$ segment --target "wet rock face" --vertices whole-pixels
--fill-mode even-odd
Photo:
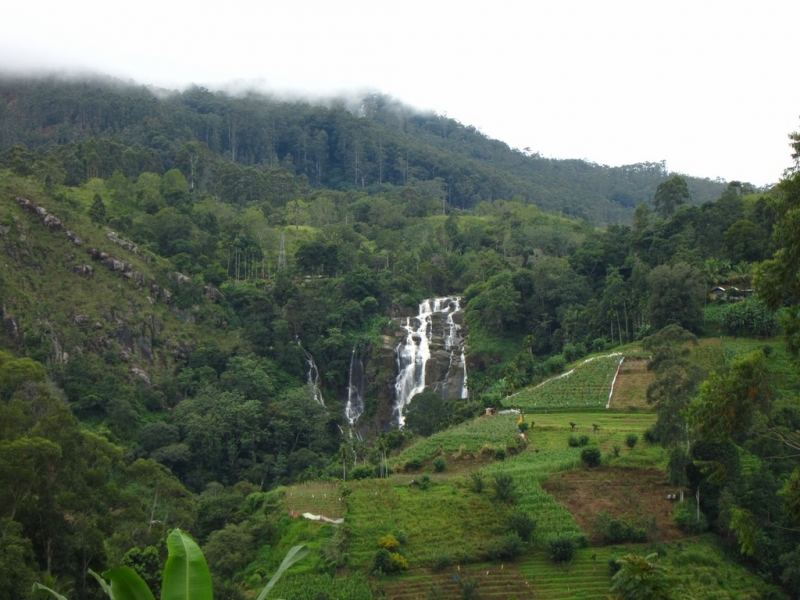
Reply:
[[[465,379],[464,366],[462,362],[462,354],[466,338],[466,331],[463,325],[463,310],[459,307],[456,311],[449,313],[436,313],[432,315],[430,346],[430,357],[427,364],[425,376],[425,391],[434,391],[440,394],[443,399],[454,399],[461,398]],[[452,321],[447,316],[452,316]]]
[[[448,400],[466,397],[466,368],[464,348],[466,333],[463,323],[463,311],[459,297],[443,297],[422,301],[417,316],[407,318],[400,334],[400,341],[396,349],[397,363],[396,395],[393,415],[400,426],[404,424],[402,413],[403,407],[411,401],[414,395],[424,392],[437,392],[444,400]]]

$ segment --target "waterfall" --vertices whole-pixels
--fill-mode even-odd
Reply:
[[[405,339],[398,344],[396,351],[398,376],[395,385],[395,396],[394,417],[400,427],[404,426],[403,408],[410,402],[414,395],[422,392],[427,388],[440,392],[443,399],[466,398],[466,365],[463,347],[462,327],[455,321],[454,314],[461,310],[460,297],[443,297],[426,300],[420,303],[417,317],[407,318],[402,328],[406,331]],[[430,382],[426,381],[428,363],[435,349],[434,345],[441,355],[441,347],[446,354],[446,371],[432,375],[437,380]],[[459,369],[463,369],[463,376],[459,377],[457,394],[452,388],[453,380]],[[441,320],[442,328],[434,327],[434,320]],[[444,355],[436,360],[444,361]]]
[[[364,411],[364,400],[365,382],[363,361],[357,354],[355,345],[351,354],[348,383],[347,400],[345,410],[345,416],[351,428],[355,425],[357,421]]]
[[[465,353],[462,349],[461,358],[461,363],[463,366],[463,377],[462,381],[460,398],[465,399],[469,397],[468,391],[468,387],[467,366]]]
[[[320,386],[320,377],[318,369],[311,354],[303,348],[299,338],[296,338],[296,342],[303,352],[308,366],[308,371],[306,381],[312,395],[313,400],[324,407],[325,405]]]

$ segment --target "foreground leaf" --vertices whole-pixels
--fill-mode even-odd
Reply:
[[[137,573],[132,569],[128,567],[119,567],[107,571],[103,573],[103,577],[107,578],[111,583],[109,596],[114,600],[156,600],[147,585]],[[103,586],[104,590],[108,593],[107,586]]]
[[[211,577],[206,561],[199,547],[190,537],[176,528],[169,535],[167,541],[169,555],[163,573],[163,579],[161,600],[213,600]]]
[[[92,575],[97,581],[107,596],[113,600],[114,596],[111,588],[104,578],[91,569],[87,569],[88,574]]]
[[[46,597],[46,593],[49,593],[53,596],[58,600],[67,600],[66,597],[56,592],[50,588],[41,584],[37,582],[33,584],[34,595],[38,597]]]
[[[291,548],[285,557],[276,573],[275,574],[262,591],[256,600],[264,600],[285,571],[297,562],[303,559],[308,554],[309,550],[305,545],[299,545]]]

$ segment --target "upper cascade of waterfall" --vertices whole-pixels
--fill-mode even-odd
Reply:
[[[299,339],[296,339],[297,344],[303,352],[308,368],[306,382],[309,387],[310,388],[313,400],[324,407],[325,403],[321,392],[319,371],[312,356],[302,345]]]
[[[406,332],[396,349],[398,375],[395,384],[395,398],[394,415],[400,428],[404,425],[403,409],[415,395],[424,391],[434,391],[440,394],[444,400],[467,397],[466,357],[464,350],[465,334],[461,318],[463,314],[460,297],[442,297],[424,300],[420,305],[417,316],[407,318],[402,328]]]

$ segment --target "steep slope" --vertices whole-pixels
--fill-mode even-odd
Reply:
[[[221,297],[217,290],[207,286],[204,294],[187,302],[187,289],[194,286],[187,278],[164,268],[164,262],[107,229],[91,224],[80,209],[67,199],[60,200],[44,195],[37,186],[5,173],[0,179],[0,240],[3,248],[0,281],[4,328],[3,345],[49,365],[51,372],[77,377],[82,369],[103,371],[102,377],[112,374],[132,385],[140,384],[150,390],[159,386],[201,341],[213,337],[224,347],[232,339],[226,331],[216,328],[208,310]]]

